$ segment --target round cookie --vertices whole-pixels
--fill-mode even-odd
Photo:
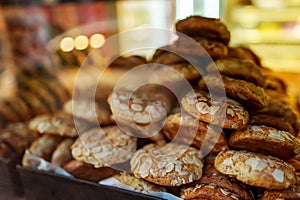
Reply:
[[[137,139],[126,134],[120,130],[118,126],[107,126],[101,129],[98,128],[92,129],[81,135],[80,136],[71,147],[72,151],[72,156],[77,160],[93,165],[97,168],[107,165],[109,166],[115,164],[122,163],[130,159],[133,153],[136,149],[137,143]]]
[[[227,140],[226,140],[224,132],[220,130],[220,128],[216,126],[210,125],[196,119],[189,115],[177,113],[178,114],[169,115],[167,119],[165,120],[163,130],[164,133],[168,139],[174,142],[183,144],[187,145],[191,145],[196,148],[201,149],[202,153],[210,151],[209,154],[216,154],[223,150],[228,150]],[[205,140],[205,145],[204,143]]]
[[[57,114],[49,115],[40,115],[30,120],[29,125],[28,125],[30,130],[35,131],[41,134],[46,134],[57,135],[67,137],[78,137],[79,134],[95,126],[95,125],[83,120],[77,120],[77,122],[75,127],[75,122],[73,116],[68,114],[62,113],[55,113]]]
[[[141,149],[137,151],[133,156],[130,163],[131,169],[134,174],[137,178],[143,178],[148,181],[159,185],[168,186],[178,186],[192,182],[200,179],[202,175],[203,162],[201,153],[195,148],[173,143],[170,143],[166,145],[160,145],[150,144],[145,146]]]
[[[156,50],[152,57],[151,62],[152,63],[157,63],[165,65],[168,65],[178,63],[186,63],[187,61],[182,57],[177,54],[167,50],[170,49],[171,49],[172,45],[167,45],[169,46],[165,46]]]
[[[222,76],[223,84],[219,84],[219,78],[215,76],[211,75],[208,75],[203,77],[204,78],[200,80],[198,84],[199,88],[206,89],[206,85],[208,85],[216,91],[223,91],[225,86],[225,88],[226,94],[230,97],[236,100],[242,104],[244,106],[252,110],[258,110],[264,108],[268,105],[269,101],[269,97],[266,93],[264,89],[250,82],[244,81],[245,80],[236,79],[224,76]]]
[[[226,105],[222,102],[212,101],[207,92],[199,90],[192,90],[187,93],[184,97],[181,102],[184,109],[191,115],[198,119],[207,123],[210,123],[218,125],[224,128],[231,129],[240,129],[246,126],[249,120],[249,116],[248,113],[242,105],[235,101],[229,98],[225,98]]]
[[[261,66],[261,60],[258,55],[253,52],[250,48],[243,46],[236,46],[234,47],[229,47],[229,52],[228,56],[231,57],[239,59],[245,59],[252,60],[257,66]]]
[[[229,139],[229,143],[230,147],[234,149],[245,150],[251,151],[268,155],[274,156],[286,160],[294,156],[300,152],[300,144],[293,135],[287,132],[263,125],[249,125],[244,128],[246,129],[239,130],[231,134]]]
[[[260,196],[259,200],[296,200],[300,199],[300,186],[293,186],[289,188],[284,190],[269,190],[265,191],[261,197]]]
[[[185,200],[207,199],[222,200],[239,200],[240,198],[237,194],[233,193],[226,189],[218,186],[215,184],[197,184],[196,186],[181,189],[181,193],[180,197]]]
[[[284,118],[270,115],[264,114],[254,114],[256,115],[251,115],[249,122],[250,125],[264,125],[268,126],[291,133],[293,136],[294,134],[294,130],[290,123],[286,122],[286,121]]]
[[[180,32],[189,36],[200,36],[208,38],[222,41],[224,44],[228,44],[230,40],[230,33],[227,28],[219,19],[209,18],[198,16],[191,16],[179,21],[175,24],[176,31]]]
[[[173,50],[173,51],[187,55],[190,55],[200,57],[204,57],[209,55],[211,58],[216,59],[221,58],[227,56],[228,52],[228,47],[223,43],[219,41],[215,40],[208,39],[200,37],[193,37],[193,39],[180,37],[174,44],[169,47]],[[200,47],[197,46],[199,45]]]
[[[283,161],[277,158],[257,153],[242,151],[238,151],[230,150],[228,151],[220,152],[216,157],[214,164],[217,170],[223,174],[227,175],[231,177],[235,178],[240,181],[251,186],[261,187],[268,189],[285,189],[295,184],[297,180],[296,175],[295,169],[290,165]]]
[[[215,61],[209,65],[208,65],[206,69],[207,73],[219,73],[226,76],[239,79],[245,80],[253,83],[261,87],[265,87],[266,81],[265,82],[265,77],[262,72],[260,67],[258,67],[255,63],[250,60],[246,60],[231,58],[223,58]]]

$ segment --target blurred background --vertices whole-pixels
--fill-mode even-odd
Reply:
[[[172,30],[175,21],[191,15],[200,15],[208,17],[219,18],[228,26],[232,37],[230,45],[245,45],[249,47],[262,58],[263,65],[272,69],[296,86],[299,81],[298,73],[300,70],[300,0],[122,0],[118,1],[106,0],[96,1],[84,0],[2,0],[0,10],[0,37],[1,41],[0,50],[1,68],[12,67],[28,67],[41,65],[51,68],[57,68],[66,69],[79,67],[89,52],[102,46],[107,38],[117,33],[137,28],[152,27],[168,29]],[[124,39],[120,38],[114,46],[114,51],[121,52],[133,43],[145,40],[158,40],[147,34],[141,34]],[[162,37],[157,44],[161,46],[169,42],[168,37]],[[87,62],[93,63],[97,57],[89,57]],[[145,54],[150,52],[139,52]]]

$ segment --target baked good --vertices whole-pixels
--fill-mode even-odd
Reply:
[[[92,129],[82,134],[75,142],[71,147],[72,151],[72,156],[77,160],[93,165],[97,168],[104,166],[110,166],[115,164],[122,163],[127,161],[131,158],[133,153],[136,149],[137,143],[137,139],[124,133],[118,126],[114,125],[112,126],[108,126],[101,129],[97,128]]]
[[[208,84],[209,86],[210,91],[211,89],[217,92],[221,91],[222,92],[225,88],[226,94],[226,95],[236,100],[244,106],[244,107],[249,108],[253,110],[256,110],[264,108],[268,105],[269,101],[269,97],[266,93],[264,89],[250,82],[244,81],[245,80],[236,79],[224,76],[223,75],[221,80],[220,79],[220,78],[216,76],[212,75],[209,75],[205,76],[200,80],[198,84],[199,88],[207,89],[206,88]],[[220,81],[224,81],[223,82],[223,84],[220,84]]]
[[[24,152],[26,148],[30,146],[30,142],[23,137],[10,131],[3,131],[0,135],[0,140],[3,141],[11,147],[18,155],[22,155]]]
[[[116,174],[116,173],[120,173],[118,171],[114,169],[109,167],[105,167],[95,168],[92,164],[88,164],[81,161],[73,160],[71,160],[71,161],[64,165],[63,167],[67,172],[71,174],[75,177],[81,179],[93,182],[98,182],[102,180],[110,177]]]
[[[236,131],[230,135],[229,142],[230,147],[234,149],[245,150],[256,152],[277,157],[286,160],[294,156],[300,152],[300,144],[293,135],[288,132],[280,130],[270,127],[263,125],[247,125],[244,129]]]
[[[216,184],[210,183],[212,184],[198,184],[194,186],[182,189],[180,197],[183,199],[188,200],[197,200],[206,199],[225,200],[239,200],[240,198],[237,194],[233,193],[226,189],[218,186]]]
[[[223,150],[227,150],[228,148],[227,141],[224,132],[218,126],[210,125],[204,122],[198,120],[189,115],[177,113],[178,114],[169,115],[167,119],[166,119],[164,123],[163,132],[170,141],[187,145],[191,145],[196,148],[201,150],[202,154],[208,153],[212,154],[216,154]]]
[[[261,197],[260,196],[259,200],[282,200],[280,199],[289,200],[296,200],[300,199],[300,186],[291,186],[290,188],[283,190],[269,190],[265,191]]]
[[[253,50],[248,47],[239,45],[240,46],[229,47],[229,52],[228,57],[231,57],[241,59],[247,59],[252,61],[255,62],[256,65],[262,67],[261,63],[261,59]]]
[[[148,181],[159,185],[168,186],[179,186],[185,184],[190,183],[201,178],[202,174],[203,161],[201,153],[196,149],[192,147],[171,143],[164,145],[150,144],[145,146],[141,149],[135,152],[130,162],[131,170],[137,178],[142,178]]]
[[[192,37],[195,36],[203,37],[214,40],[218,40],[224,43],[224,44],[228,44],[230,40],[230,33],[225,25],[218,19],[202,17],[203,16],[190,16],[182,20],[179,20],[175,25],[176,31],[187,35]]]
[[[164,65],[169,65],[179,63],[187,63],[187,60],[179,55],[171,51],[172,47],[171,45],[166,45],[168,46],[164,46],[156,50],[152,56],[151,63],[158,63]]]
[[[64,113],[54,113],[56,114],[40,115],[30,120],[29,125],[29,129],[33,131],[35,131],[41,134],[59,135],[59,136],[75,138],[80,134],[89,129],[90,129],[96,125],[89,123],[86,121],[78,119],[76,119],[76,125],[74,119],[72,115]]]
[[[248,122],[249,118],[248,112],[245,109],[241,104],[229,98],[220,98],[214,97],[212,101],[211,98],[207,92],[199,90],[192,90],[187,93],[181,101],[183,108],[191,115],[198,119],[207,123],[215,124],[228,129],[240,129],[246,126]]]
[[[5,159],[12,159],[16,157],[16,154],[7,144],[0,140],[0,160]]]
[[[122,184],[131,188],[135,191],[142,192],[142,193],[159,192],[165,192],[166,190],[166,189],[160,186],[156,185],[153,184],[140,178],[137,178],[133,175],[126,172],[122,172],[122,173],[114,175],[113,178],[117,180]],[[122,187],[121,184],[120,187]]]
[[[250,60],[246,60],[231,58],[221,58],[208,65],[206,69],[207,73],[211,74],[212,73],[219,73],[226,76],[251,82],[261,87],[265,87],[266,83],[265,79],[266,79],[262,72],[260,67],[258,67],[255,63]]]
[[[283,117],[274,116],[266,114],[252,114],[250,117],[249,124],[254,125],[264,125],[268,126],[291,133],[292,135],[296,134],[294,132],[294,130],[290,123],[286,121]]]
[[[295,184],[297,180],[296,175],[295,169],[289,164],[277,158],[257,153],[249,152],[245,151],[241,151],[227,150],[229,151],[220,152],[216,157],[215,162],[215,166],[217,170],[223,174],[227,175],[231,177],[235,178],[240,181],[251,186],[261,187],[268,189],[285,189]]]
[[[269,75],[265,75],[266,79],[266,84],[265,88],[268,90],[274,90],[280,92],[284,94],[287,94],[287,83],[283,80],[278,77],[274,76],[275,75],[271,75],[267,74]]]
[[[59,166],[63,166],[72,159],[71,150],[71,146],[74,142],[74,139],[68,138],[66,138],[59,144],[53,153],[51,159],[51,163],[56,165]]]
[[[71,114],[77,118],[75,119],[83,119],[92,123],[96,123],[102,125],[110,125],[114,123],[113,119],[112,118],[112,114],[110,109],[109,106],[106,101],[92,101],[81,99],[83,100],[77,100],[73,99],[68,101],[63,105],[63,109],[65,113]]]
[[[31,110],[35,117],[36,116],[42,114],[50,113],[50,112],[47,106],[45,106],[45,102],[44,102],[39,98],[33,92],[26,90],[20,90],[18,94],[20,98],[22,98],[27,105],[29,106]]]

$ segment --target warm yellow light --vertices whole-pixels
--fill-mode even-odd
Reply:
[[[300,38],[300,24],[299,24],[295,26],[293,30],[294,37],[296,38]]]
[[[72,51],[74,48],[74,42],[73,38],[69,37],[66,37],[62,39],[60,43],[60,47],[62,51],[67,52]]]
[[[105,39],[104,35],[100,34],[93,34],[90,38],[90,45],[94,48],[101,48],[99,47],[103,46],[103,45],[105,41]]]
[[[88,37],[84,35],[80,35],[76,37],[75,40],[75,48],[78,50],[83,50],[87,48],[89,44],[88,39]]]

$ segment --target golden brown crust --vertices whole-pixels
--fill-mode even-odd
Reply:
[[[215,124],[225,128],[232,129],[240,129],[246,126],[248,122],[249,118],[248,112],[245,109],[241,104],[229,98],[219,101],[212,101],[207,92],[199,90],[192,90],[187,93],[181,101],[183,108],[191,115],[198,119],[207,123]]]
[[[71,146],[74,142],[74,139],[66,138],[68,139],[64,139],[57,147],[53,153],[51,159],[51,163],[56,165],[58,166],[62,166],[64,165],[71,160],[72,160],[71,150]]]
[[[30,108],[32,112],[33,114],[34,112],[34,116],[42,114],[45,114],[50,112],[46,106],[45,106],[43,101],[40,99],[32,92],[24,90],[20,90],[19,93],[20,96],[26,103]]]
[[[143,178],[148,181],[159,185],[168,186],[179,186],[185,184],[190,183],[201,178],[202,174],[202,170],[203,164],[202,157],[197,149],[190,147],[172,143],[165,145],[160,145],[150,144],[145,146],[141,149],[136,152],[133,156],[130,163],[131,169],[135,176],[139,178]]]
[[[230,40],[230,33],[227,29],[227,28],[219,19],[207,18],[199,16],[191,16],[179,21],[175,24],[176,28],[176,31],[180,32],[189,36],[199,36],[206,37],[206,38],[219,40],[226,44],[228,44]]]
[[[18,135],[13,132],[9,131],[5,131],[0,134],[0,140],[4,141],[7,145],[8,143],[10,147],[20,156],[24,153],[25,149],[30,146],[30,144],[25,138]]]
[[[268,190],[264,192],[262,197],[259,198],[259,200],[282,200],[280,199],[289,200],[296,200],[300,199],[300,186],[293,186],[289,188],[284,190]]]
[[[243,151],[239,151],[229,150],[230,151],[220,152],[216,157],[215,162],[215,166],[217,170],[223,174],[227,175],[231,177],[235,178],[240,181],[251,186],[261,187],[268,189],[286,189],[297,182],[295,169],[289,164],[277,158],[257,153]]]
[[[258,67],[255,63],[250,60],[246,60],[231,58],[222,58],[224,59],[219,59],[208,65],[206,69],[208,73],[220,73],[220,74],[234,78],[240,79],[251,82],[261,87],[265,87],[266,82],[265,81],[265,77],[262,72],[260,67]]]
[[[234,47],[229,47],[229,52],[228,56],[231,57],[241,59],[248,59],[254,61],[257,66],[261,66],[261,60],[257,54],[253,52],[250,48],[243,46],[236,46]]]
[[[206,150],[210,150],[210,154],[216,154],[223,150],[227,150],[228,148],[227,141],[224,133],[217,127],[211,126],[188,115],[184,114],[176,113],[178,114],[169,115],[167,119],[165,120],[163,130],[164,133],[168,139],[174,142],[192,146],[199,149],[202,148],[203,152],[203,144],[205,140]],[[178,134],[179,128],[181,132]]]
[[[118,171],[112,168],[108,167],[95,168],[93,165],[84,163],[84,162],[79,161],[75,160],[72,160],[66,164],[63,168],[72,175],[77,178],[94,182],[98,182],[102,180],[112,176],[119,172]]]
[[[230,135],[229,144],[233,149],[246,150],[260,153],[277,157],[286,160],[294,156],[300,152],[300,144],[293,135],[287,132],[263,125],[248,125],[245,129],[237,131]]]
[[[207,75],[200,80],[198,84],[199,88],[206,88],[208,84],[212,90],[219,92],[217,91],[222,91],[225,89],[227,95],[232,98],[236,100],[240,103],[247,108],[251,110],[256,110],[264,108],[268,105],[269,101],[269,97],[266,93],[264,89],[260,87],[253,84],[253,83],[238,79],[228,78],[230,77],[222,76],[221,82],[222,80],[224,84],[219,84],[220,78],[211,75]]]

